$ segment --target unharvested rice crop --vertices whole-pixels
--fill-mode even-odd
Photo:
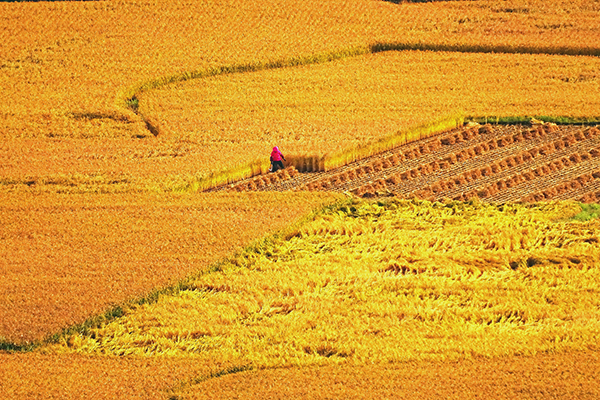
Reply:
[[[145,295],[153,289],[175,284],[179,280],[208,268],[211,264],[267,234],[292,224],[314,208],[334,200],[335,196],[328,194],[323,196],[278,194],[178,195],[74,195],[17,193],[0,195],[0,268],[2,275],[0,286],[0,342],[4,340],[21,344],[42,339],[72,325],[81,323],[90,316],[102,313],[108,308]]]
[[[586,57],[565,59],[565,74],[555,76],[554,81],[574,102],[538,98],[532,81],[533,113],[588,100],[586,90],[597,89],[597,72],[573,66],[598,54],[600,3],[586,0],[526,0],[407,3],[373,0],[263,0],[244,2],[229,0],[151,2],[144,0],[118,0],[98,2],[0,2],[0,301],[0,349],[15,349],[68,328],[57,344],[38,343],[40,352],[0,354],[0,398],[166,398],[165,387],[184,388],[201,380],[254,366],[362,363],[365,358],[403,360],[416,356],[400,344],[393,352],[386,351],[403,336],[394,329],[418,329],[415,348],[427,359],[453,359],[485,353],[506,354],[589,348],[589,335],[598,335],[595,297],[596,272],[581,255],[590,247],[598,255],[595,223],[548,222],[554,206],[497,209],[476,205],[479,221],[489,217],[536,214],[535,218],[506,223],[503,229],[534,221],[548,228],[548,241],[524,254],[504,248],[511,239],[499,236],[497,251],[501,261],[468,264],[460,245],[455,252],[437,249],[450,270],[440,272],[421,259],[414,262],[426,270],[402,276],[403,266],[384,259],[381,243],[393,222],[375,222],[369,206],[353,206],[364,214],[353,216],[347,209],[315,221],[288,241],[273,239],[219,267],[214,263],[257,238],[284,227],[313,208],[340,198],[321,194],[202,194],[196,197],[150,193],[199,188],[188,183],[268,154],[241,146],[231,148],[236,132],[217,131],[220,140],[174,129],[142,100],[167,84],[200,77],[210,86],[232,71],[246,71],[247,76],[270,76],[267,71],[249,74],[251,70],[303,64],[277,73],[319,71],[315,64],[334,59],[333,68],[351,64],[351,55],[374,61],[393,53],[370,54],[387,50],[449,51],[443,56],[463,56],[455,51],[567,54]],[[264,119],[238,131],[237,135],[257,134],[266,140],[288,140],[288,130],[271,131]],[[399,127],[364,123],[365,137],[355,132],[343,140],[362,145],[370,139],[387,135]],[[309,144],[314,133],[345,123],[318,113],[319,121],[293,140]],[[181,124],[206,127],[192,100],[180,99]],[[327,233],[336,221],[349,232],[357,229],[352,220],[372,230],[359,235]],[[497,302],[477,313],[483,301],[471,287],[493,295]],[[449,283],[452,293],[417,285],[419,279],[439,283]],[[444,234],[457,222],[446,215],[437,224],[429,222]],[[353,326],[344,324],[345,313],[356,316]],[[430,88],[433,96],[449,89],[443,85]],[[419,236],[423,232],[408,225],[405,233]],[[569,202],[558,214],[576,212]],[[479,233],[483,227],[473,222],[465,225]],[[171,285],[187,277],[182,291]],[[452,325],[466,315],[473,317],[468,323]],[[452,301],[465,301],[464,315]],[[321,185],[332,187],[349,174]],[[325,150],[315,141],[311,154]],[[197,325],[184,318],[200,314]],[[566,237],[562,250],[551,246]],[[346,119],[342,108],[329,110]],[[299,98],[314,95],[309,86]],[[286,143],[286,155],[298,151]],[[381,178],[370,189],[387,185]],[[405,155],[417,159],[425,150]],[[403,301],[386,303],[393,294]],[[518,289],[533,296],[523,300]],[[426,93],[416,97],[428,105]],[[575,248],[580,254],[562,257]],[[212,265],[213,274],[200,274]],[[372,106],[373,116],[384,115]],[[312,168],[322,160],[312,157]],[[347,257],[339,246],[349,246]],[[98,325],[104,317],[114,322]],[[539,60],[557,61],[540,54]],[[541,61],[540,71],[551,70]],[[488,100],[503,98],[494,92]],[[227,77],[239,81],[240,73]],[[505,108],[495,114],[510,115]],[[359,62],[356,77],[362,79]]]
[[[292,368],[249,371],[212,380],[203,381],[179,392],[183,398],[198,400],[206,399],[215,400],[236,398],[272,398],[296,400],[305,399],[325,400],[334,399],[359,399],[364,400],[395,399],[408,399],[415,400],[485,398],[500,400],[529,399],[543,400],[551,398],[562,399],[595,400],[600,397],[600,389],[596,379],[600,366],[600,352],[576,352],[568,355],[546,354],[530,357],[504,357],[496,359],[480,358],[451,363],[411,362],[393,365],[342,366],[338,365],[313,368]]]
[[[140,112],[154,115],[169,134],[202,146],[206,162],[193,166],[206,171],[234,166],[249,160],[264,158],[272,146],[278,145],[288,154],[314,154],[320,157],[333,155],[354,149],[396,133],[457,112],[475,116],[556,115],[583,117],[597,114],[600,107],[597,91],[600,80],[600,60],[596,57],[576,57],[552,55],[474,54],[412,51],[398,52],[392,51],[337,61],[332,63],[223,76],[178,84],[151,91],[141,96]]]
[[[183,358],[144,358],[90,357],[83,355],[46,355],[34,353],[8,354],[0,353],[0,396],[5,399],[34,399],[57,400],[98,399],[166,399],[169,393],[167,389],[178,385],[198,376],[209,375],[215,371],[215,364],[206,365]],[[221,369],[228,367],[222,364]]]
[[[555,203],[539,205],[488,205],[481,203],[434,203],[412,201],[350,202],[290,232],[287,239],[264,242],[222,267],[221,271],[201,275],[176,296],[163,296],[155,303],[131,307],[120,319],[93,330],[87,335],[72,334],[44,351],[139,356],[177,355],[259,368],[324,364],[380,364],[419,360],[453,360],[481,356],[527,355],[593,348],[600,333],[598,288],[600,248],[599,219],[583,222],[567,220],[582,209],[575,203]]]

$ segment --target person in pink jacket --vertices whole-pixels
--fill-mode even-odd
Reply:
[[[270,159],[271,163],[271,167],[270,171],[275,172],[280,169],[284,169],[284,166],[282,160],[286,161],[285,160],[285,158],[277,146],[275,147],[274,147],[271,153]]]

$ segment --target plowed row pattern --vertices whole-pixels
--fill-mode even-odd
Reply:
[[[531,125],[470,125],[402,146],[378,155],[326,172],[300,174],[292,168],[256,177],[218,188],[215,190],[258,191],[277,191],[292,190],[349,192],[361,197],[392,196],[438,200],[446,199],[465,200],[476,197],[486,201],[501,202],[563,200],[570,199],[586,202],[600,202],[600,128],[594,127],[568,125],[560,126],[546,123]]]

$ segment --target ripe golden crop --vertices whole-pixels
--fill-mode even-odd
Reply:
[[[32,399],[37,398],[71,400],[84,398],[121,399],[166,399],[166,389],[198,376],[209,375],[214,371],[214,365],[204,365],[196,362],[192,363],[188,359],[162,358],[150,359],[106,357],[90,357],[78,355],[44,355],[36,353],[0,354],[0,394],[4,398],[13,398]]]
[[[288,239],[260,245],[224,266],[223,271],[202,275],[176,296],[163,296],[157,302],[130,309],[123,318],[93,330],[91,335],[73,335],[47,351],[126,355],[176,355],[261,368],[333,363],[367,364],[399,362],[422,359],[453,360],[478,355],[495,356],[584,349],[594,345],[600,332],[597,283],[600,263],[599,221],[571,222],[566,219],[581,210],[574,202],[539,205],[488,205],[481,203],[434,203],[410,201],[393,201],[386,203],[352,203],[324,215],[290,233]]]
[[[17,193],[0,195],[0,268],[4,274],[0,286],[0,340],[21,343],[42,339],[72,325],[81,323],[90,316],[103,313],[107,308],[145,295],[154,289],[174,284],[179,280],[205,269],[211,264],[269,232],[280,229],[299,219],[313,208],[335,199],[334,195],[237,194],[189,195],[74,195]]]
[[[95,2],[1,3],[0,12],[5,17],[0,39],[0,122],[2,176],[18,182],[76,176],[86,181],[96,178],[128,180],[127,190],[145,190],[149,187],[173,187],[198,177],[198,168],[213,167],[215,151],[225,153],[217,162],[229,156],[229,136],[243,135],[246,131],[224,132],[222,144],[154,138],[140,117],[124,107],[127,100],[140,89],[147,88],[214,67],[258,63],[337,52],[344,49],[369,46],[376,43],[402,43],[443,49],[455,46],[499,46],[517,51],[539,51],[581,53],[597,50],[599,35],[597,2],[556,0],[551,2],[531,1],[524,6],[520,1],[445,2],[393,4],[385,1],[281,1],[265,0],[241,4],[230,0],[195,3],[176,1],[158,5],[133,0],[107,4]],[[324,131],[310,120],[297,140],[310,145],[314,131]],[[181,114],[189,116],[189,124],[207,124],[193,107],[181,109]],[[348,140],[356,142],[362,133],[351,127]],[[365,139],[369,139],[377,122],[367,128]],[[270,127],[262,125],[260,133],[268,136]],[[261,122],[251,118],[248,129]],[[257,157],[255,149],[247,157]],[[338,121],[347,127],[349,121]],[[25,138],[39,138],[32,142]]]
[[[551,55],[460,53],[409,51],[397,52],[393,51],[345,59],[330,63],[215,77],[172,85],[140,95],[140,113],[155,117],[165,134],[201,145],[205,151],[207,164],[197,166],[205,171],[231,168],[247,160],[264,159],[273,145],[279,145],[287,155],[309,154],[320,158],[349,152],[397,133],[459,111],[474,116],[549,115],[584,117],[598,114],[600,103],[596,94],[600,75],[600,60],[596,57],[578,57]]]
[[[315,62],[378,49],[407,47],[434,50],[496,50],[596,55],[600,36],[598,3],[584,0],[522,0],[402,4],[373,0],[284,1],[266,0],[243,2],[230,0],[149,2],[141,0],[119,0],[108,2],[0,2],[0,269],[7,272],[0,286],[0,344],[36,340],[113,306],[189,275],[271,230],[276,230],[333,197],[268,194],[245,195],[155,196],[146,192],[170,190],[219,170],[265,156],[253,136],[250,148],[230,145],[242,135],[269,137],[267,113],[260,120],[248,119],[247,130],[217,132],[222,141],[169,129],[171,123],[214,129],[187,99],[181,99],[181,114],[190,121],[158,120],[160,134],[155,138],[150,130],[157,113],[136,114],[132,109],[153,106],[141,99],[163,85],[235,66],[263,66]],[[307,265],[331,265],[325,246],[313,260],[314,243],[297,243],[297,247],[272,249],[308,257],[283,267],[290,288],[307,287],[301,292],[280,292],[281,272],[272,269],[272,253],[263,253],[255,265],[265,268],[268,279],[257,278],[258,270],[227,270],[222,276],[232,277],[231,285],[260,282],[246,302],[226,298],[227,282],[198,278],[195,289],[141,308],[118,322],[130,325],[137,344],[119,332],[109,352],[141,353],[139,346],[189,356],[188,351],[209,351],[211,367],[223,359],[262,365],[280,365],[356,359],[371,353],[380,359],[412,357],[402,347],[383,356],[388,347],[385,321],[378,323],[386,303],[361,303],[361,298],[376,299],[377,280],[364,281],[353,260],[339,270],[357,279],[324,282],[330,271],[301,270]],[[99,357],[52,356],[1,354],[3,396],[74,397],[108,392],[107,397],[135,397],[173,383],[171,379],[187,379],[185,364],[170,376],[162,367],[178,364],[111,360]],[[516,348],[496,348],[495,352],[534,352],[543,349],[584,348],[597,317],[587,311],[592,300],[559,286],[543,293],[551,301],[577,298],[577,303],[562,310],[574,321],[570,327],[563,320],[554,331],[543,324],[538,337],[514,335]],[[337,108],[335,114],[359,125],[366,135],[323,113],[296,138],[286,134],[297,126],[298,110],[291,113],[293,125],[277,120],[275,139],[307,143],[306,152],[326,151],[315,133],[339,124],[352,132],[342,138],[349,146],[388,133],[405,122],[403,118],[363,124]],[[572,94],[570,87],[592,88],[597,75],[580,74],[556,76],[574,102],[556,100],[552,90],[541,90],[552,95],[541,104],[507,105],[495,114],[528,110],[564,110],[565,103],[586,110],[587,94]],[[499,294],[498,301],[484,317],[506,318],[496,325],[522,328],[516,317],[533,321],[552,304],[524,308]],[[204,295],[218,311],[208,330],[198,329],[170,311]],[[334,314],[356,301],[357,328],[332,324],[351,339],[355,333],[367,339],[340,344],[323,323],[328,318],[319,308],[322,303]],[[446,336],[441,342],[442,355],[431,352],[437,332],[429,325],[416,348],[430,358],[461,357],[462,348]],[[405,322],[419,323],[439,315],[426,287],[410,293],[422,309],[403,309]],[[571,271],[575,289],[585,283],[580,270],[561,255],[558,272],[540,263],[541,281],[564,282],[563,271]],[[239,315],[245,315],[249,336],[227,337],[225,327]],[[511,259],[518,269],[483,272],[494,278],[522,274],[531,257]],[[486,353],[495,339],[502,343],[509,334],[504,331],[473,344],[475,352]],[[73,335],[69,344],[78,350],[101,351],[89,338]],[[370,262],[368,247],[379,248],[365,238],[351,253]],[[134,329],[162,324],[156,338],[142,336]],[[279,323],[297,315],[302,306],[314,313],[288,325]],[[364,273],[393,280],[402,265],[385,273],[369,270]],[[448,88],[418,94],[415,98],[429,106],[429,98]],[[357,108],[371,122],[386,114],[374,107],[370,114]],[[498,93],[482,101],[501,100],[506,87],[497,83]],[[130,384],[126,390],[115,394],[114,380]],[[83,372],[92,378],[83,384],[72,381]],[[305,233],[326,246],[329,237]],[[346,296],[341,304],[329,291],[335,289]],[[303,67],[292,71],[302,74],[322,67]],[[358,61],[349,59],[332,64],[335,68]],[[146,375],[159,380],[167,373],[166,382],[144,381]],[[224,81],[222,76],[203,80],[204,84]],[[288,333],[294,348],[283,348]],[[315,93],[306,90],[298,96],[304,100]],[[296,332],[313,331],[307,336],[294,336]],[[248,104],[239,103],[242,117]],[[523,344],[522,337],[540,340]],[[579,336],[565,335],[565,327]],[[423,116],[408,113],[407,120]],[[588,274],[597,282],[594,268]],[[386,54],[366,57],[384,59]],[[251,354],[245,361],[237,355]]]

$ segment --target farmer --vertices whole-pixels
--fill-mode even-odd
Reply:
[[[271,163],[271,167],[270,171],[275,172],[280,169],[284,169],[284,165],[283,164],[282,159],[285,160],[285,158],[277,146],[275,147],[274,147],[271,153],[270,159]]]

